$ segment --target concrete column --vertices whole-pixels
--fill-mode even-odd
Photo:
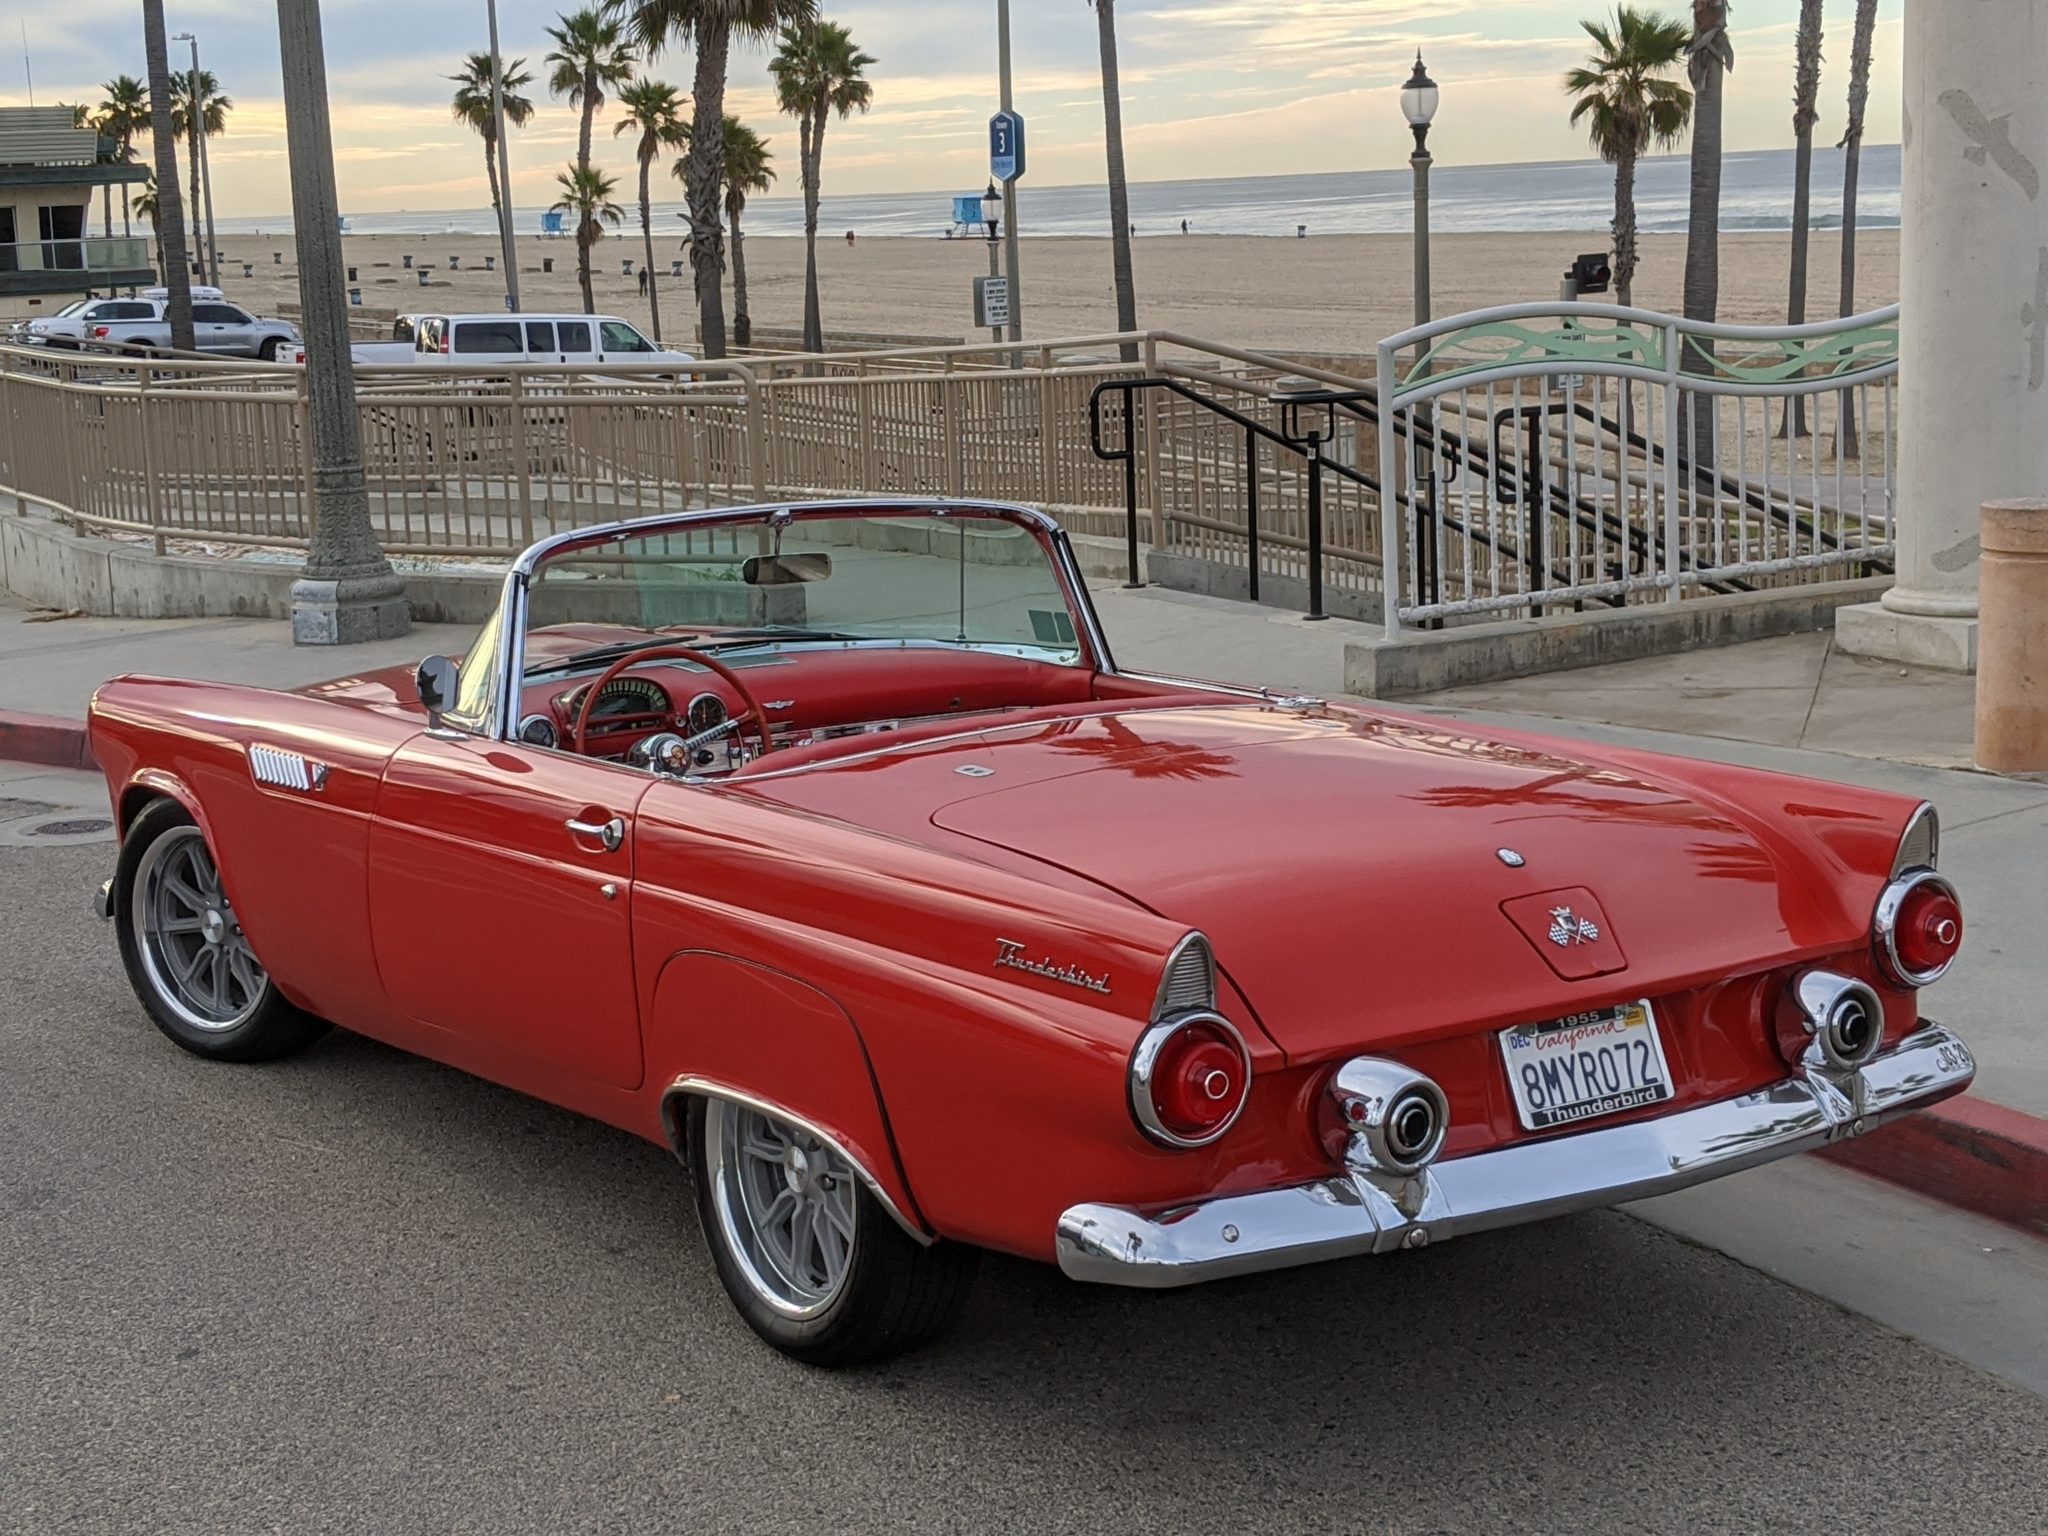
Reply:
[[[1973,672],[1977,660],[1978,510],[1988,501],[2048,493],[2048,188],[2048,0],[1907,0],[1904,23],[1903,202],[1896,585],[1879,603],[1845,608],[1837,614],[1837,643],[1845,650],[1920,665]]]
[[[1982,510],[1982,639],[1975,708],[1975,761],[1994,773],[2048,774],[2048,498],[1988,503]]]

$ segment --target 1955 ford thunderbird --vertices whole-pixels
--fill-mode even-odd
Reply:
[[[468,654],[287,692],[133,676],[101,687],[89,723],[123,836],[116,874],[99,896],[142,1006],[169,1038],[202,1057],[251,1062],[301,1049],[335,1023],[667,1144],[687,1166],[718,1275],[746,1322],[779,1350],[820,1365],[871,1360],[929,1339],[956,1314],[982,1246],[1056,1262],[1074,1279],[1155,1288],[1392,1249],[1671,1190],[1854,1135],[1965,1089],[1975,1069],[1966,1046],[1916,1007],[1962,940],[1932,806],[1862,789],[1118,669],[1063,533],[1041,512],[979,503],[889,501],[695,511],[572,532],[527,550]]]

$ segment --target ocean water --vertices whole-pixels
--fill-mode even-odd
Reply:
[[[1196,234],[1292,236],[1304,225],[1310,234],[1406,232],[1413,214],[1410,172],[1395,170],[1134,183],[1130,189],[1132,221],[1140,237],[1178,234],[1184,218]],[[1431,227],[1436,232],[1605,231],[1612,217],[1612,167],[1589,160],[1477,167],[1436,164],[1431,175]],[[1787,149],[1728,155],[1724,162],[1720,227],[1726,232],[1789,229],[1795,156]],[[950,225],[949,193],[825,195],[820,228],[836,236],[848,228],[869,236],[942,236]],[[1038,187],[1027,180],[1020,187],[1020,225],[1026,236],[1100,236],[1106,232],[1108,209],[1105,186]],[[1643,233],[1682,232],[1686,227],[1688,162],[1684,155],[1644,159],[1637,170],[1637,215]],[[490,234],[496,227],[489,208],[349,213],[348,232],[366,234]],[[1857,209],[1860,228],[1897,227],[1900,215],[1900,151],[1897,145],[1865,145]],[[1843,155],[1830,147],[1813,153],[1811,228],[1839,228]],[[750,234],[800,235],[803,211],[798,197],[772,197],[750,203],[744,225]],[[288,232],[290,217],[220,219],[222,232]],[[681,233],[681,202],[654,204],[657,234]],[[520,233],[538,233],[540,209],[515,209]]]

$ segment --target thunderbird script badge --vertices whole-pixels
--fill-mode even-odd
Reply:
[[[1096,976],[1076,965],[1059,963],[1048,956],[1036,958],[1029,956],[1023,943],[998,937],[998,952],[993,962],[994,969],[1016,969],[1104,995],[1112,993],[1108,973]]]

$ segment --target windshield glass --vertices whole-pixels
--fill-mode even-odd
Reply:
[[[912,510],[885,513],[799,515],[780,528],[767,519],[642,534],[564,551],[542,562],[530,581],[528,673],[579,664],[639,643],[700,637],[705,646],[786,641],[934,641],[997,649],[1070,664],[1082,660],[1076,624],[1046,548],[1031,530],[993,515]]]

